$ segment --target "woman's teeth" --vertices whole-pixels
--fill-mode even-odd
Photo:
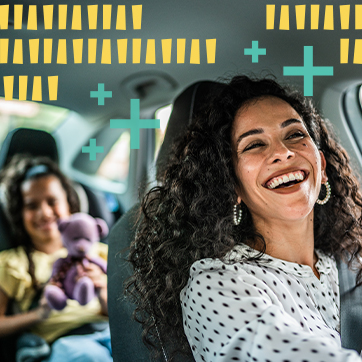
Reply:
[[[296,171],[298,172],[294,172],[290,173],[274,178],[267,183],[267,188],[272,189],[274,189],[279,186],[283,184],[286,184],[292,181],[298,181],[296,182],[303,181],[305,177],[305,176],[303,171]]]

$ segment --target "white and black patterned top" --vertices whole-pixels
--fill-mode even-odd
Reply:
[[[191,266],[189,282],[180,293],[184,323],[184,329],[196,361],[221,362],[239,361],[260,362],[313,362],[362,361],[358,353],[341,347],[339,331],[339,298],[338,275],[335,261],[316,249],[318,260],[315,266],[320,274],[320,281],[314,274],[311,267],[285,261],[265,255],[259,261],[241,262],[241,255],[256,256],[258,252],[246,246],[237,246],[229,256],[237,261],[231,264],[212,259],[199,260]]]

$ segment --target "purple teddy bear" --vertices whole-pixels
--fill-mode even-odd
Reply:
[[[80,275],[79,270],[91,263],[98,265],[106,274],[107,264],[102,258],[92,258],[87,255],[92,245],[108,234],[108,227],[104,220],[98,218],[94,218],[87,214],[83,213],[74,213],[69,219],[60,221],[58,227],[62,235],[63,244],[68,249],[68,256],[57,260],[53,266],[53,272],[49,283],[45,289],[45,296],[51,308],[58,310],[64,309],[67,303],[68,298],[73,299],[78,301],[80,305],[85,305],[95,297],[96,291],[92,281],[89,277]]]

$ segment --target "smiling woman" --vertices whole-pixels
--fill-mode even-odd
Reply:
[[[143,217],[135,240],[131,247],[130,259],[135,271],[125,288],[137,304],[136,316],[143,324],[146,342],[151,343],[159,334],[164,341],[178,341],[175,349],[192,355],[196,361],[362,361],[356,352],[341,348],[339,330],[339,296],[336,257],[360,265],[362,233],[362,197],[357,180],[353,175],[347,154],[309,100],[270,79],[250,79],[244,75],[232,79],[189,127],[188,132],[175,145],[167,167],[159,180],[160,184],[147,194],[142,204]],[[361,270],[356,278],[361,281]]]
[[[328,179],[325,171],[326,167],[326,161],[323,152],[318,149],[301,118],[293,107],[280,98],[270,96],[257,99],[241,108],[236,115],[232,131],[232,139],[236,153],[234,160],[234,166],[238,182],[237,192],[239,205],[242,201],[251,213],[255,229],[266,239],[266,254],[286,260],[290,259],[301,264],[308,265],[318,274],[314,267],[313,209],[321,188],[321,184],[325,184]],[[285,235],[286,228],[294,231],[291,244],[289,235]]]

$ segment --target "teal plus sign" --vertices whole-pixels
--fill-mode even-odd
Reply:
[[[131,109],[130,112],[130,119],[110,119],[110,128],[129,128],[131,136],[131,149],[139,149],[139,129],[153,129],[160,128],[160,119],[140,119],[140,103],[139,99],[131,99],[130,102]]]
[[[96,139],[90,139],[90,143],[89,146],[83,146],[82,149],[82,153],[89,153],[89,160],[94,161],[96,160],[96,154],[98,153],[102,153],[104,152],[104,148],[100,146],[96,146]]]
[[[112,91],[105,91],[104,88],[104,83],[98,83],[98,90],[96,91],[90,91],[90,97],[93,98],[97,98],[98,100],[98,105],[104,105],[104,102],[105,98],[111,98],[112,96]]]
[[[266,55],[266,49],[264,48],[259,48],[258,45],[258,41],[252,41],[252,48],[245,48],[244,51],[244,55],[252,55],[252,63],[258,63],[259,59],[259,55]]]
[[[283,76],[304,76],[304,96],[313,96],[313,76],[333,76],[333,66],[313,66],[313,46],[304,46],[304,66],[295,67],[289,66],[283,66]]]

